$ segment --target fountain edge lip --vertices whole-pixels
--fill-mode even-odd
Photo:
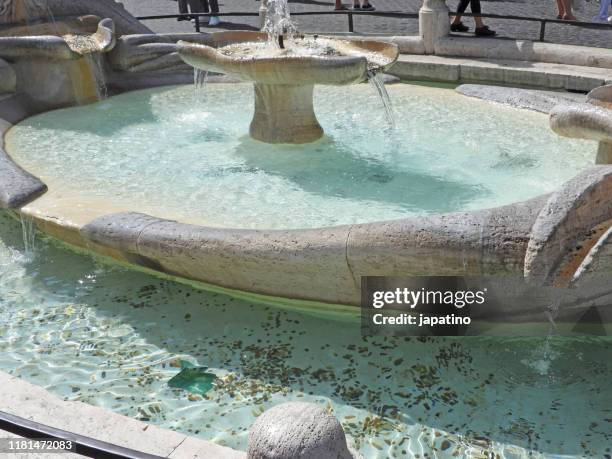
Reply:
[[[241,76],[249,81],[273,84],[318,84],[341,85],[356,83],[367,79],[368,67],[368,58],[364,55],[318,56],[280,56],[235,58],[219,52],[217,47],[199,43],[180,40],[176,44],[176,50],[183,61],[197,69]],[[396,62],[399,50],[396,44],[384,43],[391,51],[391,57],[386,52],[388,62],[377,67],[376,72],[384,71]],[[283,68],[293,73],[295,80],[282,72],[266,72],[263,68],[268,65],[277,65],[283,63]],[[333,75],[324,69],[344,69],[344,72]],[[336,40],[352,45],[353,42],[345,40]],[[260,37],[260,33],[254,33],[254,37]],[[245,41],[236,41],[240,43]]]

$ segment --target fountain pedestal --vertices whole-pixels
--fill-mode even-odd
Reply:
[[[267,33],[242,32],[221,32],[210,34],[212,46],[179,41],[177,45],[178,53],[186,63],[198,69],[227,74],[254,83],[255,92],[255,111],[250,127],[250,133],[253,138],[268,143],[286,143],[301,144],[315,141],[322,137],[323,131],[315,115],[313,104],[313,90],[315,84],[338,85],[348,85],[366,80],[369,73],[384,70],[394,63],[399,53],[397,46],[390,43],[365,40],[343,40],[312,36],[303,36],[284,40],[285,49],[268,41]]]
[[[323,136],[323,130],[318,121],[314,112],[313,101],[314,85],[277,85],[256,83],[254,87],[255,95],[255,109],[253,118],[250,125],[250,134],[254,139],[269,143],[294,143],[298,144],[316,141]]]

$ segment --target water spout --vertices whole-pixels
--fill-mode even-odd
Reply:
[[[297,30],[296,26],[291,19],[287,0],[268,0],[266,17],[262,30],[267,33],[269,43],[273,46],[280,46],[281,49],[284,49],[284,35],[291,37]]]
[[[385,86],[383,77],[381,73],[369,71],[368,74],[368,81],[371,85],[376,91],[380,99],[384,109],[386,119],[388,124],[390,128],[395,129],[396,126],[395,115],[391,101],[388,93]]]
[[[36,245],[35,247],[36,237],[36,226],[32,217],[25,216],[21,213],[20,218],[24,247],[24,251],[25,255],[28,260],[32,259],[35,253]]]
[[[208,78],[208,71],[199,69],[194,67],[194,83],[195,95],[198,102],[202,102],[205,100],[206,92],[206,86]]]

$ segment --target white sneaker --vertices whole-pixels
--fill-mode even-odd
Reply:
[[[612,16],[611,16],[609,17],[608,18],[608,22],[612,24]]]
[[[208,23],[209,26],[216,26],[220,24],[220,20],[219,17],[215,16],[211,16]]]

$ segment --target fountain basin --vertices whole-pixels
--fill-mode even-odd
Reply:
[[[249,86],[210,84],[207,103],[194,105],[192,88],[131,93],[90,106],[61,111],[30,119],[10,132],[7,145],[13,158],[46,181],[51,191],[19,211],[35,219],[44,231],[72,244],[159,272],[220,286],[267,295],[344,304],[359,304],[361,275],[508,275],[522,280],[533,224],[546,218],[545,205],[556,196],[583,196],[576,183],[596,188],[611,179],[606,169],[588,170],[593,154],[579,142],[572,156],[567,141],[553,136],[542,138],[547,121],[544,115],[491,105],[444,90],[397,85],[390,88],[402,112],[398,135],[412,143],[395,142],[386,128],[382,111],[368,106],[365,87],[323,88],[320,102],[335,108],[323,117],[333,138],[304,146],[265,146],[244,136],[249,119]],[[548,257],[547,235],[541,233],[530,257],[545,278],[554,277],[565,261]],[[503,125],[504,133],[519,132],[530,149],[519,146],[517,138],[499,135],[488,139],[479,131],[471,132],[451,116],[454,112],[473,127],[472,116],[479,118],[485,130]],[[541,308],[481,311],[499,319],[527,320],[541,317]],[[584,206],[580,211],[584,228],[599,224],[606,210],[593,214]],[[491,150],[463,150],[458,146],[472,136]],[[411,104],[428,107],[431,118],[418,118]],[[369,108],[353,116],[343,100]],[[214,102],[214,92],[227,90],[232,97]],[[457,128],[457,136],[451,136],[445,124],[436,127],[448,115],[448,125]],[[377,153],[368,142],[396,148]],[[584,311],[568,308],[567,313],[576,321]],[[582,168],[587,168],[577,180],[563,183]],[[441,143],[439,151],[431,151],[432,138]],[[492,115],[484,122],[480,114],[485,109]],[[140,140],[137,145],[129,134],[132,128]],[[365,119],[373,129],[359,131]],[[44,121],[58,123],[54,133]],[[434,168],[424,176],[420,166]],[[563,242],[571,253],[571,240]],[[27,139],[18,149],[16,140]],[[122,176],[127,183],[112,182]],[[163,175],[152,175],[151,166]],[[546,254],[543,270],[540,254]],[[584,235],[575,234],[577,244]],[[350,214],[360,208],[363,214]]]
[[[20,223],[0,214],[0,328],[4,331],[0,367],[19,379],[12,384],[35,383],[78,406],[96,405],[159,426],[242,450],[247,449],[247,430],[264,410],[287,401],[309,401],[330,408],[365,459],[379,459],[445,451],[458,457],[499,453],[500,457],[528,457],[543,454],[583,457],[609,446],[608,431],[591,429],[592,423],[605,423],[612,398],[609,381],[601,375],[612,372],[610,337],[491,338],[481,337],[406,339],[399,337],[361,337],[357,308],[308,308],[295,302],[261,302],[247,296],[238,297],[199,289],[96,260],[60,246],[50,238],[36,239],[36,254],[24,253]],[[209,368],[222,382],[203,398],[168,387],[168,381],[178,373],[181,359]],[[559,421],[545,422],[547,410],[554,404]],[[64,413],[56,408],[48,418],[50,425]],[[372,417],[377,421],[377,428],[363,428]],[[116,417],[101,414],[102,424]],[[202,456],[215,458],[224,457],[219,453]]]
[[[313,89],[315,84],[334,85],[348,85],[364,81],[370,72],[384,71],[394,63],[399,53],[397,46],[389,43],[363,40],[351,41],[312,36],[299,35],[286,39],[285,49],[269,43],[267,34],[256,32],[221,32],[212,36],[213,46],[178,41],[177,46],[178,53],[186,63],[201,70],[227,74],[254,83],[255,95],[255,109],[249,132],[253,138],[268,143],[290,143],[299,144],[312,142],[322,137],[323,131],[316,117],[313,106]]]

